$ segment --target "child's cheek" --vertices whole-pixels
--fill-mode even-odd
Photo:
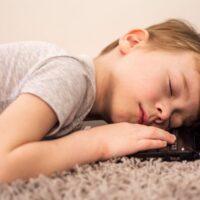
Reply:
[[[154,101],[158,100],[161,95],[161,92],[157,92],[156,88],[152,89],[153,88],[146,88],[146,90],[142,92],[144,94],[144,98],[147,100]]]

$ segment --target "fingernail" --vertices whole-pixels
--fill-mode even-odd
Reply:
[[[176,141],[176,137],[177,136],[173,135],[174,141]]]

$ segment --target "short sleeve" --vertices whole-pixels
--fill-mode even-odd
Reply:
[[[31,93],[38,96],[44,101],[52,108],[56,115],[58,120],[54,127],[53,126],[48,135],[52,135],[57,132],[63,127],[71,123],[75,117],[75,116],[79,109],[84,98],[86,91],[86,79],[82,65],[79,61],[73,58],[65,56],[60,56],[52,59],[36,69],[31,73],[27,79],[23,84],[21,88],[20,93]]]

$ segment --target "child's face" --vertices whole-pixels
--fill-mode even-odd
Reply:
[[[183,125],[188,126],[198,119],[199,115],[200,89],[200,76],[195,69],[196,64],[193,53],[184,51],[174,52],[158,50],[154,51],[145,51],[144,48],[148,43],[149,33],[143,29],[133,29],[119,40],[119,45],[111,51],[102,57],[97,58],[95,61],[96,68],[97,92],[95,103],[91,112],[94,113],[100,114],[106,121],[115,123],[124,121],[132,123],[140,123],[141,110],[139,106],[140,104],[146,115],[146,121],[142,124],[155,126],[167,130],[170,122],[170,128],[176,128]],[[170,84],[172,90],[170,92]]]
[[[121,58],[116,61],[113,68],[114,85],[110,113],[111,121],[116,122],[126,121],[132,123],[139,123],[141,112],[139,106],[140,103],[147,116],[147,121],[143,124],[159,127],[167,130],[170,122],[172,129],[184,125],[191,125],[191,123],[197,119],[199,107],[200,90],[199,83],[199,74],[194,70],[195,66],[195,60],[191,53],[187,52],[169,52],[160,50],[147,52],[141,49],[137,49],[125,55],[121,55]],[[170,93],[170,83],[172,91]]]

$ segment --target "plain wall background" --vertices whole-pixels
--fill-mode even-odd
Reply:
[[[94,56],[105,46],[114,40],[118,38],[133,28],[144,28],[153,24],[158,23],[169,18],[180,18],[188,20],[198,31],[200,28],[200,0],[113,0],[0,0],[0,25],[1,29],[0,34],[0,43],[4,43],[16,41],[33,40],[39,40],[53,42],[73,53],[78,54],[85,53]]]

